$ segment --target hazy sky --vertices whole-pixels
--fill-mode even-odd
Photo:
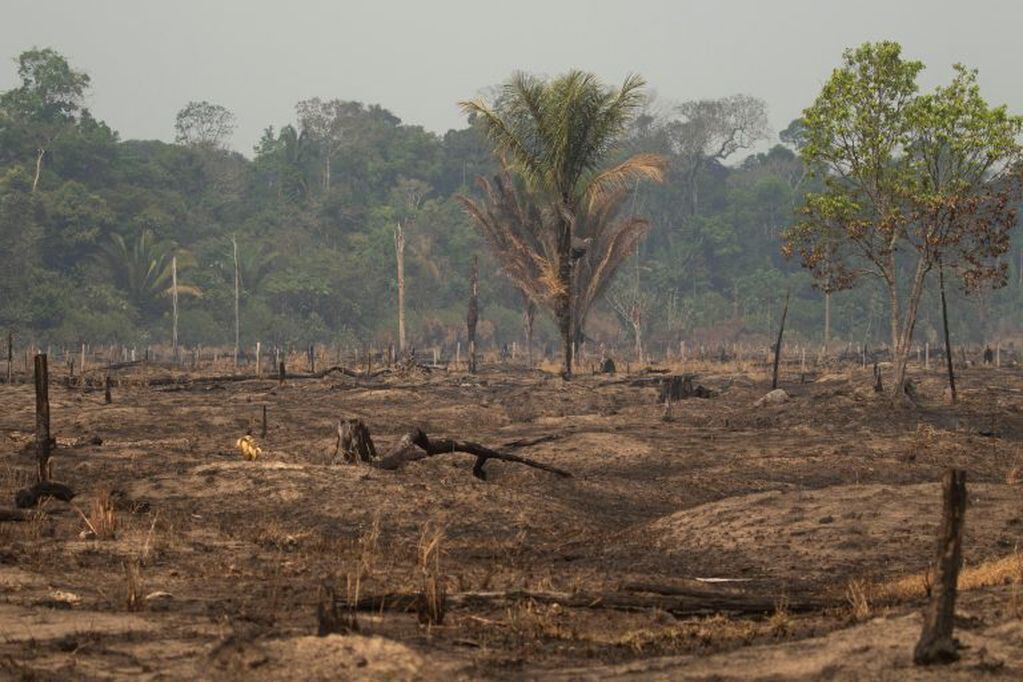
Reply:
[[[593,71],[609,81],[620,81],[629,71],[642,74],[662,101],[718,97],[742,91],[766,99],[775,131],[783,129],[815,95],[846,47],[887,37],[902,42],[905,54],[929,65],[921,80],[927,87],[948,77],[953,61],[979,68],[987,99],[1023,112],[1023,51],[1017,46],[1023,30],[1023,0],[633,0],[618,2],[574,0],[402,0],[358,2],[343,0],[0,0],[0,92],[16,84],[14,56],[32,46],[55,48],[92,77],[91,110],[128,138],[172,139],[174,114],[190,100],[208,99],[234,110],[239,125],[232,146],[248,155],[265,125],[292,122],[295,101],[314,96],[380,103],[405,120],[439,132],[465,124],[455,102],[506,78],[514,69],[553,74],[575,67]]]

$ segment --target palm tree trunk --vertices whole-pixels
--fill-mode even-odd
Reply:
[[[558,252],[558,278],[560,287],[555,304],[555,310],[562,340],[563,352],[562,377],[567,380],[571,378],[572,373],[574,334],[573,336],[571,257],[571,238],[572,226],[570,221],[565,214],[568,210],[569,200],[566,194],[563,199],[562,213],[559,219]]]

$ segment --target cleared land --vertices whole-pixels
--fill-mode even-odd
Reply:
[[[547,375],[488,365],[477,377],[439,371],[366,379],[332,375],[321,379],[187,382],[198,378],[155,368],[122,370],[108,406],[101,390],[66,387],[57,375],[50,390],[56,449],[53,475],[79,492],[72,504],[50,501],[24,521],[0,523],[0,677],[40,679],[82,677],[305,679],[602,678],[967,679],[983,674],[1023,678],[1023,564],[1016,553],[1023,536],[1023,372],[972,366],[961,373],[961,405],[944,405],[942,374],[915,372],[922,406],[897,410],[875,392],[870,370],[836,367],[803,383],[791,372],[782,383],[793,399],[781,405],[752,406],[770,387],[762,369],[717,363],[693,368],[715,396],[678,402],[666,422],[654,385],[632,385],[629,378],[586,375],[568,383]],[[969,471],[960,638],[967,646],[959,663],[940,670],[915,669],[911,663],[939,519],[941,473],[951,465]],[[433,437],[459,437],[569,470],[572,479],[498,460],[487,462],[487,482],[472,477],[472,456],[445,453],[388,472],[363,465],[328,465],[338,418],[362,418],[382,451],[417,426]],[[441,625],[424,625],[392,598],[391,607],[355,613],[359,632],[316,637],[324,581],[334,584],[338,600],[361,598],[417,592],[434,573],[449,597]],[[0,385],[0,507],[33,476],[33,387]],[[81,538],[89,523],[102,527],[97,503],[114,490],[112,537]],[[251,429],[264,448],[260,460],[244,462],[234,441]],[[439,567],[423,571],[418,545],[440,532]],[[270,416],[268,436],[258,439],[263,405]],[[185,383],[145,386],[145,381],[173,378]]]

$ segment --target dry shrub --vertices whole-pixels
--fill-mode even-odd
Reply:
[[[440,573],[441,544],[444,536],[444,529],[427,523],[422,528],[417,546],[420,589],[417,610],[420,623],[428,625],[438,625],[443,623],[446,609],[446,593]]]
[[[1006,483],[1013,486],[1018,485],[1023,481],[1023,455],[1017,448],[1017,453],[1014,459],[1014,464],[1008,471],[1006,475]]]
[[[939,441],[939,433],[935,428],[927,424],[920,423],[917,427],[910,444],[910,455],[914,458],[919,458],[930,453]]]
[[[1014,486],[1019,484],[1023,479],[1023,466],[1015,465],[1006,473],[1006,484]]]
[[[853,579],[847,584],[846,591],[846,598],[849,603],[852,617],[856,620],[864,620],[870,617],[871,613],[871,608],[869,594],[870,587],[866,580],[859,579]]]
[[[782,597],[776,605],[774,612],[768,620],[767,624],[770,631],[776,636],[784,636],[790,631],[792,624],[792,617],[789,611],[788,598]]]
[[[73,506],[87,526],[87,532],[91,534],[92,539],[103,540],[115,538],[118,524],[117,516],[110,491],[105,490],[98,493],[90,505],[89,513],[85,514],[77,506]]]

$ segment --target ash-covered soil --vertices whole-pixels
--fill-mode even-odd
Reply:
[[[833,368],[807,383],[786,376],[787,403],[753,407],[770,388],[762,372],[707,364],[698,379],[716,395],[677,403],[666,421],[653,384],[633,385],[634,377],[580,376],[570,382],[522,369],[487,367],[477,377],[439,371],[371,380],[336,375],[322,379],[230,381],[145,386],[145,380],[171,376],[157,368],[123,371],[108,406],[101,391],[67,386],[55,375],[50,391],[56,449],[53,476],[79,492],[72,504],[49,500],[25,522],[0,522],[0,678],[307,679],[609,678],[714,679],[933,679],[1023,676],[1023,608],[1017,595],[1023,576],[962,593],[963,660],[946,669],[914,669],[910,661],[923,601],[913,597],[856,608],[849,584],[878,583],[925,572],[932,559],[940,512],[940,476],[951,465],[969,470],[964,560],[969,567],[1011,555],[1023,539],[1023,372],[970,367],[962,372],[960,405],[944,404],[942,374],[915,372],[921,401],[918,407],[895,406],[873,391],[870,370]],[[526,600],[449,606],[442,625],[424,625],[410,612],[359,612],[357,632],[317,637],[317,607],[326,581],[344,598],[357,578],[359,597],[421,590],[420,539],[440,529],[439,581],[450,596],[469,592],[624,593],[636,582],[755,596],[778,604],[770,613],[674,616],[658,608],[623,610]],[[328,463],[340,418],[362,418],[382,452],[415,426],[435,437],[455,437],[534,459],[571,472],[571,479],[517,464],[489,461],[486,482],[473,477],[471,455],[445,454],[410,463],[397,471]],[[34,400],[32,385],[0,386],[0,507],[12,507],[14,491],[32,480]],[[114,537],[82,538],[98,498],[117,490]],[[264,450],[257,462],[243,461],[234,441],[251,430]],[[259,438],[262,406],[268,408],[268,436]],[[811,601],[822,606],[806,611],[785,606]],[[95,433],[102,445],[73,443]]]

